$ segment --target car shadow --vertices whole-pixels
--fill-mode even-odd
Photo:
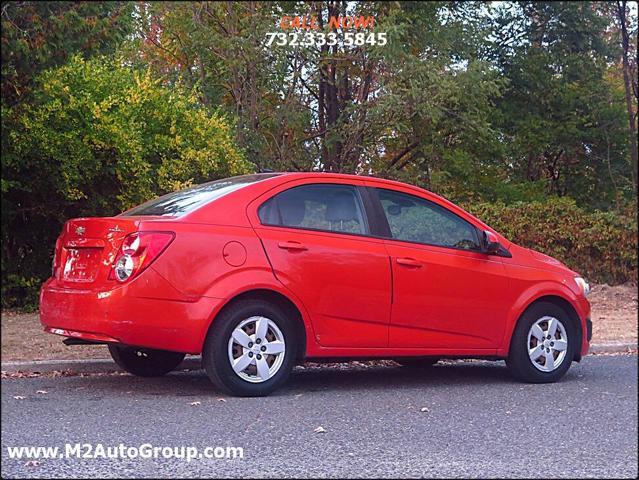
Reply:
[[[429,368],[409,368],[397,366],[378,366],[351,369],[347,368],[307,368],[294,371],[288,383],[282,390],[282,394],[291,391],[299,390],[314,391],[338,390],[342,392],[346,389],[369,390],[413,388],[418,387],[431,387],[464,384],[512,383],[513,380],[503,362],[457,362],[439,364]]]
[[[432,387],[456,385],[491,384],[515,384],[503,362],[476,361],[441,363],[429,368],[409,368],[392,365],[369,365],[365,363],[320,365],[315,364],[295,368],[286,385],[274,392],[272,396],[284,397],[308,392],[329,391],[362,391]],[[205,395],[226,396],[212,385],[202,369],[173,372],[167,376],[156,378],[140,378],[126,374],[84,377],[76,377],[92,383],[91,390],[119,392],[123,394],[159,396],[194,397]],[[87,387],[79,386],[80,392]]]

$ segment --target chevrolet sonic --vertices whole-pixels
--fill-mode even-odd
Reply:
[[[113,217],[68,220],[56,244],[51,278],[43,285],[40,302],[41,320],[47,332],[67,337],[65,343],[106,343],[114,360],[123,369],[138,376],[161,376],[176,368],[187,354],[201,354],[206,373],[217,387],[234,395],[264,396],[283,384],[296,364],[308,359],[355,358],[390,358],[407,367],[429,367],[442,358],[477,358],[504,359],[516,379],[536,383],[556,381],[588,352],[591,330],[587,282],[554,258],[514,244],[457,205],[420,188],[384,179],[328,173],[272,173],[240,176],[210,182],[157,198]]]

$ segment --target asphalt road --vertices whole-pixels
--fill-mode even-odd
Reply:
[[[550,385],[529,385],[512,382],[502,362],[450,363],[422,372],[391,366],[296,370],[288,386],[269,398],[224,398],[213,390],[203,372],[175,373],[161,379],[141,379],[123,375],[2,380],[2,477],[114,477],[119,476],[176,477],[228,476],[237,477],[323,476],[338,477],[382,476],[387,477],[637,477],[637,356],[591,356],[574,365],[562,382]],[[8,458],[7,446],[61,446],[67,442],[135,446],[149,443],[155,446],[232,446],[244,448],[244,459],[174,459],[53,459],[30,462]],[[326,432],[314,432],[320,425]]]

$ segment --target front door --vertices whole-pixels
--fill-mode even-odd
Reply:
[[[390,347],[418,347],[444,349],[495,349],[501,341],[509,304],[506,271],[498,257],[489,256],[479,251],[478,230],[468,222],[439,204],[405,192],[383,189],[375,189],[389,225],[392,238],[387,241],[387,248],[391,259],[393,278],[393,300],[389,341]]]

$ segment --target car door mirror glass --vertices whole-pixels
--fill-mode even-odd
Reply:
[[[499,242],[498,237],[492,232],[485,229],[482,233],[483,240],[482,245],[482,250],[486,253],[490,255],[497,255],[503,248]]]

